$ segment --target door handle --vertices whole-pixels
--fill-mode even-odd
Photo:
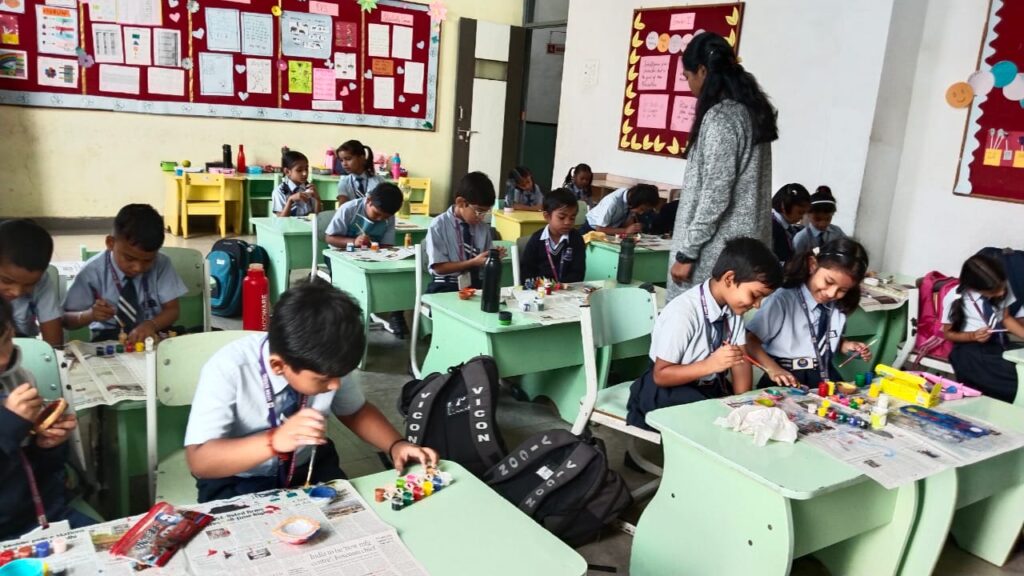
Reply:
[[[477,131],[470,130],[469,129],[457,129],[458,140],[469,142],[473,134],[480,133]]]

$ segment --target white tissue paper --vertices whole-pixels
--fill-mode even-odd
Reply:
[[[779,408],[751,404],[741,406],[732,410],[727,417],[720,417],[715,420],[716,425],[754,436],[754,443],[759,446],[765,446],[769,439],[777,441],[793,443],[796,439],[798,430],[796,425],[790,420],[785,412]]]

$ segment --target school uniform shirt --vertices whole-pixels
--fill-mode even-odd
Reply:
[[[454,206],[432,220],[426,239],[427,245],[426,249],[430,270],[440,263],[465,261],[492,248],[492,242],[489,221],[473,225],[469,225],[455,215]],[[446,276],[434,274],[434,281],[456,282],[458,274]],[[465,240],[468,226],[468,244]]]
[[[993,303],[974,290],[966,289],[962,294],[954,290],[947,293],[942,304],[942,324],[952,324],[951,317],[953,304],[963,298],[963,307],[965,322],[961,332],[973,332],[985,327],[992,328],[1003,328],[1004,311],[1012,305],[1017,299],[1008,288],[1003,299],[997,303]],[[1024,306],[1017,312],[1016,317],[1024,317]]]
[[[510,208],[516,204],[531,206],[541,206],[543,199],[543,195],[538,185],[535,183],[531,191],[523,190],[516,187],[514,183],[508,182],[506,190],[506,195],[505,206]]]
[[[274,374],[269,363],[270,354],[265,335],[256,334],[243,337],[225,346],[211,357],[202,369],[191,408],[184,441],[184,446],[199,445],[212,440],[242,438],[270,429],[268,409],[260,367],[261,357],[273,394],[279,425],[299,408],[297,395],[283,376]],[[361,409],[366,401],[360,386],[354,381],[344,380],[337,391],[323,393],[307,398],[305,406],[325,414],[332,413],[342,417],[352,415]],[[241,477],[272,476],[277,474],[278,458],[273,456],[250,470],[236,475]],[[297,468],[309,461],[312,446],[301,446],[295,455]]]
[[[61,312],[58,300],[57,288],[51,280],[48,274],[44,272],[39,281],[33,288],[32,292],[21,296],[11,301],[16,335],[20,337],[36,337],[39,333],[39,324],[61,318]]]
[[[129,281],[133,283],[141,310],[137,318],[137,324],[152,319],[161,313],[164,304],[177,299],[187,294],[188,290],[184,283],[175,271],[169,258],[162,253],[158,253],[152,267],[144,273],[134,278],[128,278],[117,266],[115,259],[108,249],[95,255],[87,261],[68,290],[63,307],[65,312],[86,311],[93,306],[97,293],[109,304],[116,308],[119,298],[118,282],[124,289]],[[116,316],[104,322],[92,322],[89,327],[94,331],[118,328]]]
[[[799,231],[801,227],[789,223],[778,211],[772,210],[772,246],[773,250],[780,262],[785,263],[791,258],[794,253],[794,237]]]
[[[621,188],[603,197],[599,203],[586,214],[587,223],[593,228],[601,227],[612,228],[619,228],[624,225],[630,213],[627,201],[628,188]]]
[[[836,225],[830,224],[825,231],[819,230],[812,225],[807,225],[793,237],[794,252],[798,253],[811,250],[817,247],[821,247],[831,241],[846,237],[845,233]]]
[[[554,278],[563,283],[583,282],[585,275],[586,248],[581,234],[574,229],[561,237],[557,243],[552,242],[549,227],[547,226],[532,235],[525,246],[521,260],[521,278],[526,279],[541,277]]]
[[[374,222],[366,215],[366,198],[361,198],[346,202],[336,212],[325,231],[327,236],[340,236],[354,238],[364,233],[374,241],[386,245],[395,245],[395,233],[396,219],[393,215],[386,220]]]
[[[337,191],[337,195],[343,195],[347,197],[351,200],[365,197],[376,188],[379,184],[383,183],[383,179],[379,176],[365,172],[359,175],[351,173],[340,177]]]
[[[284,178],[280,185],[275,191],[273,195],[273,210],[275,214],[279,214],[284,208],[287,202],[287,198],[303,187],[287,178]],[[302,200],[291,203],[289,216],[305,216],[313,212],[315,208],[315,203],[311,200]]]
[[[813,359],[817,356],[811,336],[812,326],[816,337],[821,329],[822,315],[826,315],[824,327],[826,334],[822,334],[819,343],[819,352],[825,352],[824,345],[833,355],[837,351],[845,326],[846,316],[835,304],[821,305],[815,301],[805,284],[799,287],[779,289],[766,298],[746,328],[759,338],[765,351],[775,359]],[[805,303],[812,322],[810,327],[801,302]],[[808,367],[813,367],[813,361]]]
[[[649,354],[652,364],[659,358],[672,363],[686,365],[706,359],[721,345],[727,336],[730,343],[737,345],[745,344],[745,329],[742,316],[736,316],[727,305],[719,306],[710,292],[710,279],[685,292],[670,302],[659,315],[654,328]],[[703,377],[701,381],[710,382],[716,379],[718,375],[712,374]],[[705,317],[701,296],[702,289],[708,312]]]
[[[594,204],[592,193],[592,188],[585,189],[577,186],[574,182],[570,182],[563,187],[572,192],[577,199],[585,202],[591,208]]]

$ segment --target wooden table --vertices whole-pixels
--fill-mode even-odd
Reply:
[[[651,283],[661,286],[665,286],[667,280],[669,267],[670,249],[658,249],[648,248],[637,246],[634,253],[633,274],[633,281],[641,283]],[[591,241],[587,246],[586,281],[616,279],[618,271],[618,264],[621,248],[621,244],[595,241]]]
[[[524,211],[518,211],[506,212],[502,210],[494,210],[493,215],[493,226],[498,232],[502,240],[513,242],[521,237],[529,237],[537,231],[543,229],[546,225],[542,212]]]

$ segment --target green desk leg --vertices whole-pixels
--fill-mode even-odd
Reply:
[[[1020,536],[1024,518],[1024,450],[1019,449],[966,467],[958,469],[958,484],[957,511],[950,531],[961,548],[997,566],[1002,566],[1006,563]]]
[[[414,272],[378,273],[369,273],[355,266],[347,266],[336,258],[332,258],[332,284],[355,297],[362,307],[365,343],[363,354],[359,366],[362,371],[365,367],[369,342],[368,336],[371,313],[376,313],[408,310],[413,308],[415,302],[414,281]]]
[[[900,573],[909,576],[919,574],[932,574],[937,563],[955,511],[957,490],[957,473],[955,469],[949,469],[918,482],[920,492],[914,529],[901,565]]]
[[[294,269],[310,268],[312,264],[312,257],[311,236],[304,234],[275,234],[261,233],[257,228],[257,244],[263,247],[267,252],[271,263],[269,274],[270,295],[272,303],[276,303],[281,294],[288,289],[290,273]]]

